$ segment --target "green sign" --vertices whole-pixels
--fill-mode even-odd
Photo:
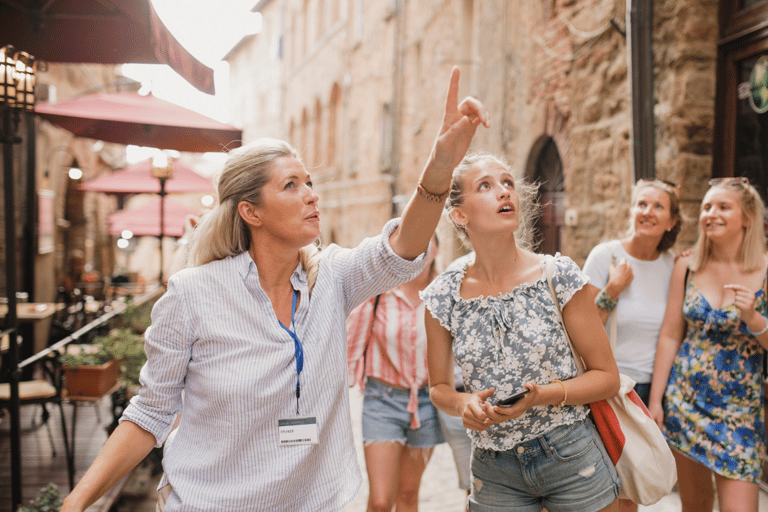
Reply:
[[[753,68],[750,77],[750,90],[749,101],[753,110],[758,113],[763,113],[768,111],[768,56],[763,56],[758,59]]]

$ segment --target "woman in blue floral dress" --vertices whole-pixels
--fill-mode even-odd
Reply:
[[[586,286],[587,278],[570,258],[556,256],[553,283],[569,334],[588,371],[579,376],[546,278],[545,265],[549,257],[526,250],[523,236],[514,233],[530,224],[530,212],[526,205],[534,190],[514,177],[506,164],[489,154],[468,155],[455,170],[447,206],[450,218],[474,249],[474,255],[456,261],[422,293],[428,311],[426,318],[431,400],[442,412],[461,417],[472,438],[472,485],[468,505],[469,511],[539,511],[545,508],[550,512],[617,510],[620,480],[588,415],[587,403],[616,395],[620,378],[606,334]],[[458,392],[454,385],[453,356],[461,367],[466,392]],[[525,389],[527,393],[511,407],[500,407],[498,401]]]
[[[673,271],[667,308],[658,343],[649,407],[650,412],[662,428],[675,452],[678,474],[678,488],[684,511],[711,511],[714,503],[713,474],[718,493],[719,511],[758,512],[759,484],[765,452],[765,433],[763,419],[762,362],[768,342],[768,305],[766,301],[766,273],[768,262],[763,222],[764,207],[758,193],[745,178],[712,179],[711,187],[703,199],[700,214],[699,238],[690,256],[679,260]]]

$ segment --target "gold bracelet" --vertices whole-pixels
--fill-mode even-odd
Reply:
[[[417,190],[419,194],[424,198],[430,201],[435,202],[443,202],[448,195],[450,191],[450,189],[441,194],[435,194],[426,190],[419,181],[417,185]]]
[[[557,403],[557,407],[562,407],[564,406],[567,399],[567,395],[568,393],[566,385],[560,380],[554,380],[553,383],[557,383],[561,385],[563,388],[564,392],[564,396],[562,401],[558,404]]]

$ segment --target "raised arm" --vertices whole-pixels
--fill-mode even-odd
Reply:
[[[681,257],[675,264],[671,278],[665,314],[657,344],[657,348],[649,400],[649,411],[656,422],[661,427],[663,420],[662,400],[672,366],[685,334],[686,325],[683,310],[685,291],[686,270],[688,266],[688,257]]]
[[[450,186],[453,169],[461,162],[469,147],[477,128],[482,123],[485,127],[489,127],[489,116],[481,102],[469,96],[458,103],[459,67],[453,67],[448,93],[446,98],[444,118],[427,163],[419,179],[419,187],[412,195],[403,213],[400,225],[390,238],[390,244],[394,252],[404,259],[413,259],[426,251],[430,239],[439,221]]]
[[[633,279],[633,272],[630,264],[623,258],[618,262],[610,265],[608,269],[607,281],[603,280],[606,284],[601,289],[597,285],[602,283],[594,283],[590,282],[587,287],[594,301],[604,291],[612,301],[617,301],[619,296],[629,285]],[[611,312],[598,306],[598,312],[601,322],[605,325]],[[592,278],[596,271],[588,269],[588,265],[596,265],[588,258],[583,270]]]

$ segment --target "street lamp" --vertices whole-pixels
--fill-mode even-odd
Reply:
[[[18,327],[16,291],[16,260],[15,197],[13,145],[22,142],[16,134],[22,111],[34,111],[35,59],[26,52],[16,51],[11,45],[0,48],[0,108],[2,120],[0,127],[0,141],[2,141],[5,214],[5,246],[6,290],[8,309],[5,321],[5,327],[9,341],[8,360],[6,370],[10,389],[12,502],[14,511],[21,503],[21,473],[19,401],[19,382],[17,334]]]
[[[160,260],[159,283],[163,287],[163,249],[164,227],[164,202],[166,193],[165,190],[165,184],[168,179],[172,179],[173,175],[173,159],[163,152],[159,152],[153,157],[152,164],[152,175],[160,181]]]

